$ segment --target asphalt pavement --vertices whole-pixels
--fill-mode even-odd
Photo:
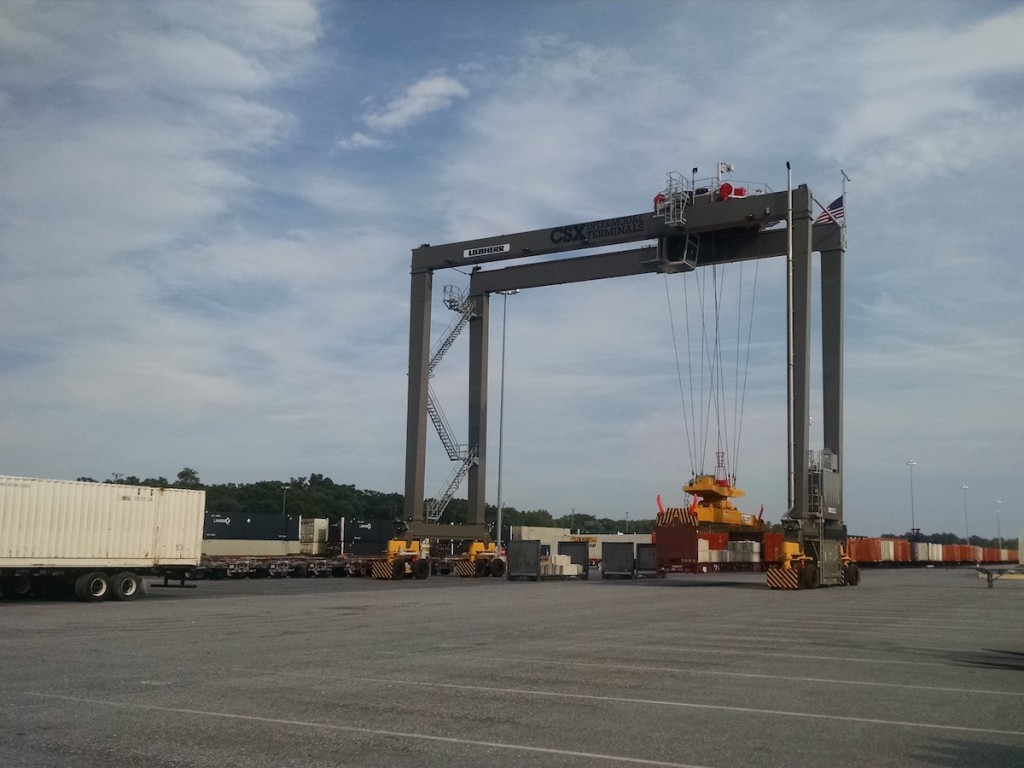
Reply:
[[[941,766],[1024,767],[1024,582],[997,581],[992,590],[970,570],[864,571],[861,586],[794,592],[767,591],[761,575],[688,576],[646,581],[607,580],[531,582],[445,577],[395,583],[352,578],[198,582],[195,590],[154,590],[133,603],[0,602],[0,764],[13,768],[178,768],[394,766],[461,768],[488,766],[705,766],[709,768]]]

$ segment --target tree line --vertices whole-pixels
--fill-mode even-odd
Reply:
[[[204,485],[196,469],[184,467],[172,482],[163,477],[141,479],[136,476],[116,474],[101,482],[156,487],[172,487],[206,490],[206,511],[218,514],[283,514],[314,518],[357,520],[394,520],[403,517],[404,498],[402,494],[360,489],[350,484],[339,484],[323,474],[313,473],[306,477],[293,477],[286,481],[270,480],[244,484],[229,483]],[[588,514],[576,513],[555,517],[546,509],[520,510],[511,506],[502,506],[502,525],[564,528],[584,534],[652,533],[656,519],[627,520],[596,517]],[[913,534],[883,534],[891,538],[905,538],[914,541],[942,544],[965,543],[963,539],[951,533]],[[443,521],[453,523],[468,523],[468,503],[466,499],[453,499],[445,511]],[[974,546],[998,547],[998,540],[971,536],[969,543]],[[497,510],[495,505],[485,505],[486,523],[496,523]],[[1003,548],[1016,549],[1017,539],[1005,538],[1002,543]],[[98,482],[94,478],[80,477],[80,481]],[[782,530],[778,525],[772,525],[772,531]]]
[[[186,466],[171,482],[166,477],[144,478],[116,473],[102,482],[90,477],[78,477],[79,481],[113,483],[153,487],[201,489],[206,491],[206,511],[217,514],[283,514],[314,518],[358,520],[402,519],[404,507],[404,494],[361,489],[349,484],[336,483],[329,477],[315,472],[305,477],[291,477],[288,481],[270,480],[249,483],[203,484],[197,471]],[[627,521],[578,513],[556,517],[544,509],[522,510],[503,504],[502,525],[566,528],[583,533],[651,533],[655,523],[654,519]],[[468,523],[468,500],[454,498],[445,510],[443,521],[453,523]],[[486,505],[485,516],[486,523],[497,523],[497,509],[495,505]]]

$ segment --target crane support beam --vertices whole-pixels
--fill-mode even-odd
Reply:
[[[484,526],[485,496],[486,442],[488,370],[489,308],[489,295],[473,295],[471,291],[470,298],[475,304],[475,311],[469,323],[470,338],[469,361],[469,412],[468,417],[469,445],[477,448],[478,461],[469,468],[467,480],[469,523]]]
[[[404,519],[421,519],[424,515],[423,504],[425,497],[425,463],[428,410],[427,406],[429,378],[432,272],[413,272],[411,282],[407,425],[404,512]],[[410,500],[418,500],[415,504],[415,514],[411,514]]]

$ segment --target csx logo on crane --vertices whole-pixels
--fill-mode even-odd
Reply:
[[[559,244],[573,242],[582,242],[588,239],[585,233],[585,228],[589,225],[585,223],[556,228],[552,230],[550,234],[550,239],[553,244]]]

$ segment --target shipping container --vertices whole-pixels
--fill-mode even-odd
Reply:
[[[0,476],[0,592],[6,597],[26,597],[33,593],[56,596],[70,586],[81,600],[96,600],[109,596],[126,601],[140,593],[140,575],[177,573],[183,580],[185,570],[198,565],[202,551],[205,491],[120,485],[116,484]]]
[[[764,533],[762,553],[764,562],[769,563],[773,563],[779,561],[782,556],[782,545],[784,538],[783,534],[779,533]]]
[[[296,541],[267,540],[225,539],[205,539],[203,543],[203,554],[206,559],[220,558],[283,557],[292,556],[300,554],[300,543]]]
[[[631,541],[608,541],[603,544],[601,566],[601,578],[609,578],[613,576],[621,578],[633,577],[635,568],[635,544]]]
[[[709,550],[725,550],[729,542],[729,532],[702,532],[698,533],[699,539],[707,542]]]
[[[568,556],[570,559],[570,563],[581,566],[581,578],[587,579],[589,575],[589,565],[590,561],[589,542],[585,541],[559,541],[557,547],[558,551],[557,554],[561,556]]]
[[[895,548],[893,540],[887,539],[883,539],[879,541],[880,559],[883,562],[893,562],[895,559]]]
[[[204,539],[248,540],[249,541],[298,540],[298,529],[299,521],[297,517],[278,514],[256,513],[233,513],[223,514],[207,512],[204,517]]]
[[[373,543],[382,544],[396,537],[396,529],[395,524],[392,520],[376,519],[372,520],[347,520],[343,532],[345,543]]]
[[[636,574],[639,576],[653,576],[659,574],[659,560],[656,546],[660,545],[657,542],[649,544],[636,544]]]

